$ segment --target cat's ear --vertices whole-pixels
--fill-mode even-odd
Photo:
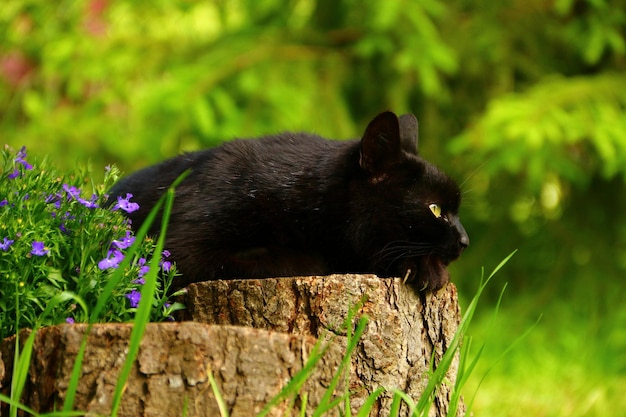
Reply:
[[[405,114],[399,117],[400,134],[402,149],[410,154],[417,155],[418,151],[418,122],[416,117],[412,114]]]
[[[384,112],[375,117],[368,125],[361,140],[360,159],[360,166],[365,170],[371,173],[379,173],[399,159],[401,152],[400,127],[397,116],[391,112]]]

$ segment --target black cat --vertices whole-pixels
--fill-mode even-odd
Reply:
[[[417,121],[412,114],[399,117],[386,111],[370,121],[361,140],[332,141],[307,133],[285,133],[253,140],[235,140],[212,149],[184,154],[137,172],[121,180],[110,190],[110,201],[131,192],[141,209],[128,215],[132,220],[133,227],[138,228],[157,200],[181,173],[190,167],[191,173],[176,189],[173,209],[165,245],[182,274],[175,287],[202,280],[319,275],[334,273],[374,273],[380,276],[406,278],[420,289],[438,290],[448,282],[449,275],[445,267],[469,245],[469,238],[457,216],[462,195],[456,183],[434,166],[417,155]],[[157,233],[161,222],[154,222],[152,233]]]

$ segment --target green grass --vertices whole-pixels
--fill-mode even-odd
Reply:
[[[492,322],[488,314],[480,314],[472,330],[474,340],[487,341],[482,360],[475,369],[477,375],[490,371],[478,389],[473,409],[479,416],[601,417],[626,415],[626,311],[618,300],[624,295],[616,286],[611,297],[611,290],[603,297],[593,297],[586,288],[571,288],[572,294],[563,293],[546,304],[539,304],[536,298],[529,295],[504,302],[496,321]],[[538,320],[537,324],[530,333],[503,357],[499,357],[504,349]],[[474,391],[480,381],[473,377],[468,383],[466,394]],[[574,304],[569,300],[585,300]]]

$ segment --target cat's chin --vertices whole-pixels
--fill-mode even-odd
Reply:
[[[449,262],[439,257],[431,255],[405,263],[406,271],[405,275],[407,283],[411,284],[421,291],[429,291],[436,292],[445,286],[449,281],[450,276],[446,267]]]

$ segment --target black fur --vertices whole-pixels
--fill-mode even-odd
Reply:
[[[417,121],[413,115],[404,115],[399,119],[391,111],[379,115],[369,124],[361,140],[331,141],[307,133],[285,133],[253,140],[234,140],[213,149],[184,154],[135,173],[119,181],[110,192],[110,201],[131,192],[141,209],[129,215],[137,229],[151,208],[172,182],[186,169],[191,168],[191,173],[177,188],[166,244],[182,275],[175,284],[177,288],[201,280],[316,275],[335,273],[375,273],[383,277],[406,277],[421,289],[437,290],[448,282],[447,264],[458,257],[470,241],[457,216],[462,194],[455,182],[435,167],[417,155]],[[433,203],[439,204],[443,215],[438,219],[428,207]],[[154,222],[152,233],[158,233],[160,222]]]

